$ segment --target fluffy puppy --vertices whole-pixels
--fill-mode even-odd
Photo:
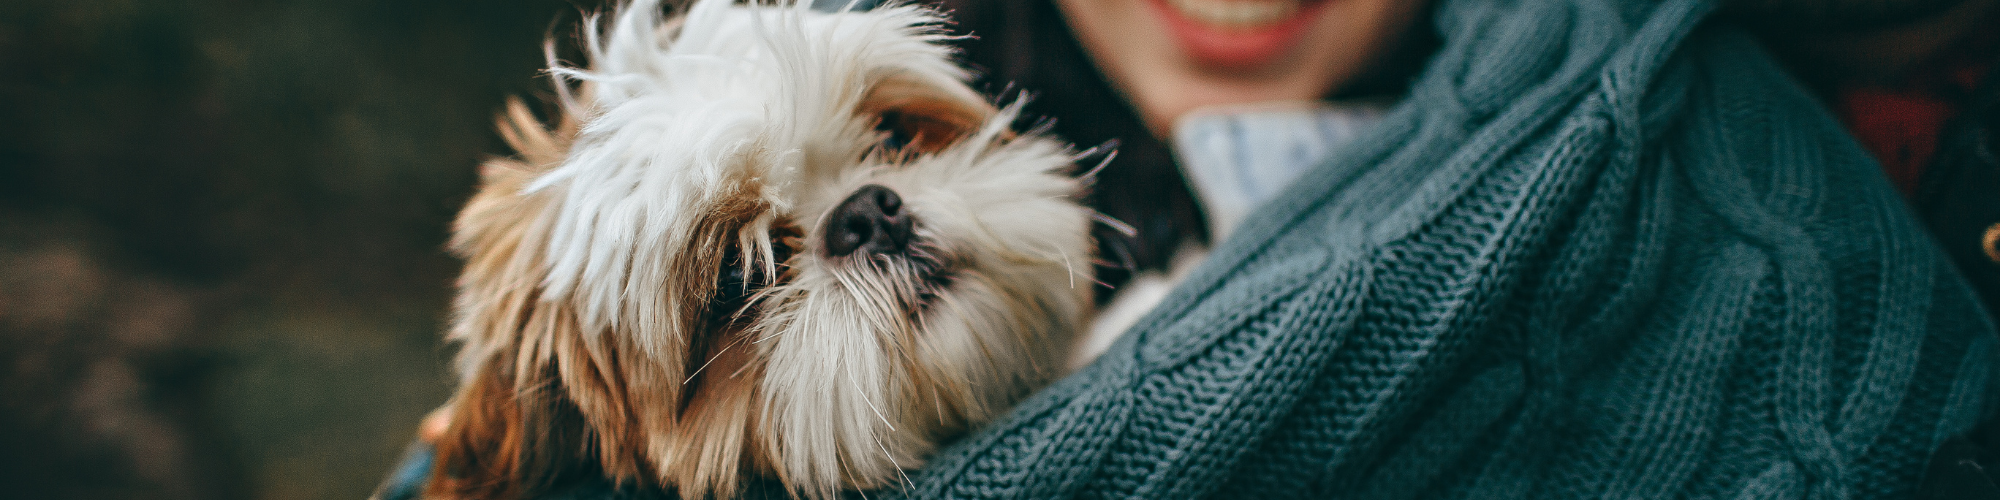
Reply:
[[[988,420],[1054,376],[1089,311],[1090,212],[1075,203],[1081,186],[1066,173],[1077,156],[1056,140],[1009,132],[1017,106],[997,110],[965,85],[966,74],[951,62],[936,13],[913,5],[824,14],[796,5],[734,5],[726,0],[701,0],[670,21],[656,0],[637,0],[584,30],[589,69],[553,65],[562,117],[550,130],[515,101],[500,128],[519,155],[484,165],[482,186],[457,220],[452,248],[467,261],[448,338],[459,345],[460,387],[450,405],[427,495],[444,498],[517,498],[587,474],[677,492],[684,498],[731,497],[748,477],[773,477],[796,495],[824,498],[849,489],[890,486],[942,442]]]

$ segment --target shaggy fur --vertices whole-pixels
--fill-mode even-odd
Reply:
[[[824,498],[842,489],[890,486],[943,441],[988,420],[1062,370],[1062,355],[1087,318],[1090,213],[1074,203],[1081,187],[1065,173],[1076,156],[1055,140],[1008,132],[1016,108],[996,109],[968,88],[941,41],[938,15],[913,5],[821,14],[798,6],[741,6],[722,0],[698,1],[681,17],[665,21],[657,0],[638,0],[584,34],[590,69],[553,66],[550,72],[574,84],[557,85],[563,119],[549,131],[516,101],[500,127],[519,155],[484,166],[482,187],[459,217],[452,248],[467,260],[449,338],[460,345],[460,381],[428,493],[441,498],[513,498],[531,495],[583,474],[603,474],[619,482],[671,489],[688,498],[733,496],[746,476],[772,476],[798,495]],[[890,188],[915,222],[907,255],[831,254],[824,247],[830,211],[867,184]]]

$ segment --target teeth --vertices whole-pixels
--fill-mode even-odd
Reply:
[[[1168,4],[1182,15],[1194,21],[1225,29],[1242,29],[1259,28],[1289,19],[1299,10],[1302,0],[1167,0]]]

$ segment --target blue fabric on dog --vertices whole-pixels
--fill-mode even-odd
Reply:
[[[1970,291],[1914,221],[1873,160],[1747,36],[1724,23],[1708,23],[1711,1],[1469,0],[1440,4],[1434,22],[1445,44],[1407,98],[1384,121],[1253,215],[1190,279],[1092,366],[1028,400],[1006,419],[942,452],[899,494],[912,498],[1415,498],[1906,497],[1918,484],[1926,458],[1944,438],[1969,428],[1989,404],[1996,336]]]

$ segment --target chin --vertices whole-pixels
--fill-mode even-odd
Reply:
[[[481,186],[456,220],[451,249],[466,261],[447,338],[458,346],[458,390],[448,406],[426,495],[435,498],[519,498],[591,476],[693,498],[730,498],[750,480],[775,480],[795,496],[825,499],[846,490],[894,487],[940,445],[1000,415],[1018,400],[1062,373],[1064,356],[1090,315],[1091,212],[1077,204],[1083,186],[1069,174],[1078,154],[1054,139],[1009,130],[1019,106],[996,106],[970,89],[946,47],[939,14],[913,5],[840,13],[705,0],[669,16],[656,1],[639,0],[585,24],[586,69],[552,64],[559,116],[547,125],[516,101],[499,122],[516,155],[483,165]]]

